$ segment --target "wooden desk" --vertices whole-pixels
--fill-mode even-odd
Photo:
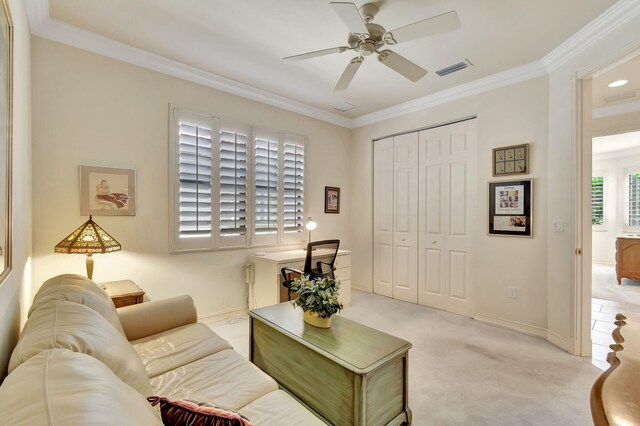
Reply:
[[[413,346],[409,342],[336,315],[332,317],[332,327],[327,329],[316,328],[303,322],[303,313],[301,309],[294,309],[290,301],[250,311],[250,360],[277,381],[282,388],[286,390],[330,424],[337,425],[398,425],[411,422],[411,414],[408,404],[407,374],[408,350]]]
[[[616,238],[616,276],[618,284],[621,284],[622,277],[638,280],[640,279],[640,236],[621,236]]]
[[[618,327],[611,333],[616,344],[609,345],[613,352],[608,354],[607,359],[611,367],[598,378],[592,388],[590,402],[593,420],[596,426],[623,426],[640,424],[640,314],[636,313],[617,314],[615,323]]]
[[[306,253],[304,249],[293,250],[267,253],[263,256],[253,256],[250,260],[254,265],[254,275],[253,298],[256,304],[251,306],[257,308],[280,303],[288,299],[288,290],[282,286],[281,268],[286,267],[303,270]],[[335,276],[341,283],[339,299],[347,307],[351,301],[351,252],[347,250],[339,250],[335,262]]]

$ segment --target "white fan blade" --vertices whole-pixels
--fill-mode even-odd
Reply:
[[[360,66],[364,60],[362,57],[353,58],[347,66],[333,90],[334,92],[344,90],[348,87]]]
[[[367,27],[355,4],[346,2],[331,2],[330,4],[336,13],[346,25],[350,32],[356,35],[361,35],[368,36],[369,34]]]
[[[282,59],[286,63],[295,62],[303,60],[332,54],[337,53],[341,53],[345,51],[350,49],[349,47],[344,46],[340,47],[337,47],[320,50],[292,56],[286,57]]]
[[[445,32],[456,30],[460,28],[460,23],[457,12],[451,11],[446,13],[407,25],[388,32],[383,37],[385,43],[392,45]]]
[[[378,60],[390,68],[394,70],[413,82],[417,81],[426,75],[428,71],[419,66],[400,55],[389,50],[386,50],[379,52]]]

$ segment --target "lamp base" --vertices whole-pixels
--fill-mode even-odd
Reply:
[[[90,279],[92,279],[94,264],[94,263],[91,252],[88,254],[87,255],[86,263],[87,277]]]

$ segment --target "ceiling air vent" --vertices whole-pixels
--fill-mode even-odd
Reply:
[[[440,77],[450,74],[467,68],[474,65],[467,59],[464,59],[464,60],[458,63],[449,66],[444,68],[437,71],[436,72]]]
[[[356,108],[356,105],[351,104],[347,102],[344,102],[334,106],[334,109],[338,110],[342,112],[346,112],[355,108]]]

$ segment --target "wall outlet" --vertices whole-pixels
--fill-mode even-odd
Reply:
[[[511,298],[517,298],[517,288],[515,287],[508,287],[508,297]]]

